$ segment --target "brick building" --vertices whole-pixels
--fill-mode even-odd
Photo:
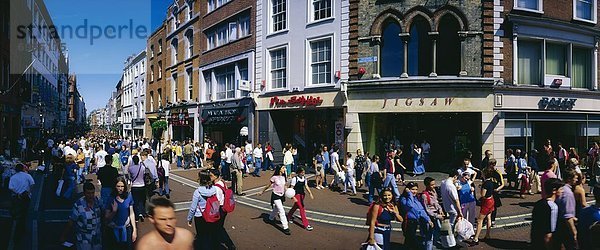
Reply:
[[[500,80],[494,89],[494,112],[496,116],[497,124],[494,129],[494,140],[502,148],[521,148],[528,152],[532,149],[542,149],[546,139],[551,139],[555,147],[557,142],[562,142],[565,148],[573,147],[583,158],[591,143],[600,140],[600,96],[598,90],[598,49],[599,33],[597,1],[571,0],[529,0],[525,1],[498,0],[484,2],[484,25],[486,73]]]
[[[147,84],[146,89],[146,112],[145,133],[145,137],[149,138],[152,137],[152,133],[151,124],[159,119],[159,109],[163,109],[167,103],[166,93],[168,93],[165,77],[165,71],[164,66],[166,65],[164,48],[165,34],[165,22],[151,34],[148,40],[147,47],[147,69],[146,80]]]
[[[254,90],[254,70],[256,31],[256,0],[210,0],[199,4],[201,18],[200,22],[199,43],[198,51],[201,55],[199,69],[201,92],[199,99],[200,123],[198,127],[200,132],[194,139],[203,141],[202,134],[207,136],[221,144],[228,142],[241,145],[246,138],[253,139],[253,134],[242,131],[254,131],[254,105],[249,93]]]

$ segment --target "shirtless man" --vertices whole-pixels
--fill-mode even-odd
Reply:
[[[143,236],[136,244],[136,249],[140,250],[151,249],[193,249],[194,234],[184,228],[176,227],[175,205],[169,200],[161,197],[157,197],[150,202],[148,212],[150,221],[154,226],[155,229]]]

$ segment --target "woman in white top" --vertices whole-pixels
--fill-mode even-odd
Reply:
[[[310,226],[306,216],[304,201],[305,195],[305,191],[307,191],[311,198],[314,199],[313,195],[308,185],[308,183],[305,177],[305,170],[301,167],[296,170],[296,176],[292,178],[290,184],[290,188],[293,188],[295,191],[295,196],[292,198],[294,203],[293,207],[290,210],[287,216],[288,219],[292,224],[294,219],[293,215],[298,208],[299,208],[303,226],[306,230],[311,231],[314,229]]]
[[[286,172],[286,176],[290,176],[292,172],[292,166],[294,162],[291,145],[288,144],[285,149],[284,154],[283,164],[285,165]]]
[[[343,194],[347,193],[347,188],[348,186],[352,187],[352,192],[351,196],[355,196],[356,194],[356,188],[355,173],[354,160],[352,159],[352,155],[349,151],[347,154],[348,161],[347,159],[346,164],[345,175],[344,186],[344,190]]]

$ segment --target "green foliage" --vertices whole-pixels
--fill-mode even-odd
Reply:
[[[151,126],[154,131],[159,130],[163,130],[167,128],[167,122],[164,120],[158,120],[158,121],[153,122]]]

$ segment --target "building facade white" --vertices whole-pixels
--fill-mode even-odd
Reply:
[[[135,55],[130,56],[125,62],[125,66],[123,72],[121,105],[122,107],[122,118],[123,129],[122,134],[125,136],[143,136],[144,128],[144,122],[145,112],[144,107],[145,99],[145,78],[146,54],[145,50]]]

